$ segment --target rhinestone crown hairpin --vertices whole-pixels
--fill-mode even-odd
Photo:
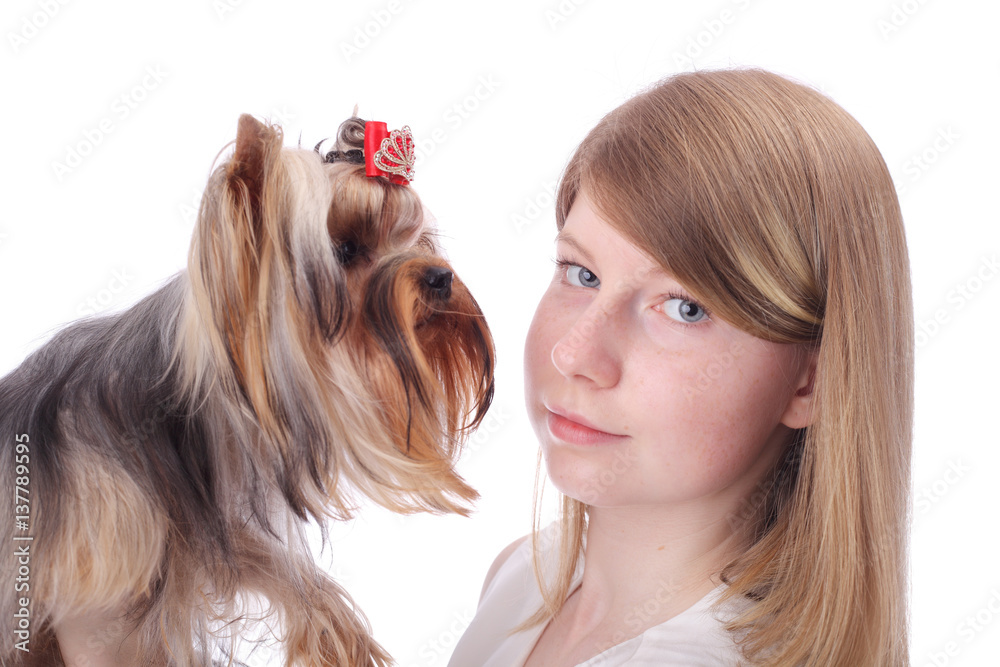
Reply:
[[[413,137],[409,126],[388,133],[386,123],[378,121],[367,121],[365,125],[365,136],[364,140],[365,150],[366,174],[370,176],[385,176],[395,183],[406,185],[413,180],[414,174],[415,153]]]

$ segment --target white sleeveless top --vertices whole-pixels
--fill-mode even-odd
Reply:
[[[543,603],[532,568],[531,543],[529,538],[523,542],[501,566],[483,594],[476,614],[455,648],[447,667],[522,667],[547,624],[543,623],[508,637],[510,630],[529,618]],[[678,615],[581,663],[577,667],[655,666],[702,667],[734,667],[743,664],[734,641],[722,626],[738,611],[735,605],[726,608],[726,613],[714,612],[710,607],[722,590],[720,586]],[[558,522],[544,528],[539,544],[553,545],[552,554],[541,560],[546,578],[554,577],[556,566],[554,553],[558,540]],[[583,578],[583,559],[581,555],[569,591],[573,593]]]

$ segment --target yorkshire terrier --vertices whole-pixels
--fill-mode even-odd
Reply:
[[[111,664],[179,666],[229,664],[252,621],[259,621],[280,641],[286,666],[385,666],[392,662],[349,595],[313,562],[302,530],[306,521],[351,518],[361,495],[394,512],[467,512],[477,494],[453,469],[465,437],[482,421],[493,396],[494,343],[476,301],[442,256],[420,201],[410,186],[414,144],[408,128],[386,134],[385,124],[351,118],[341,125],[334,150],[283,148],[281,129],[242,115],[232,157],[214,170],[202,200],[186,269],[124,313],[82,320],[62,330],[0,382],[0,487],[15,506],[3,526],[0,566],[0,664],[96,666],[95,657],[72,653],[77,645],[89,647]]]

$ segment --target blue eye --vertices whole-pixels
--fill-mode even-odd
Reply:
[[[590,270],[582,266],[565,261],[559,259],[556,263],[564,273],[566,279],[569,285],[592,288],[600,287],[600,279]]]
[[[663,303],[663,312],[676,321],[687,324],[693,324],[708,319],[708,314],[707,310],[695,301],[675,295],[668,295],[671,297]]]

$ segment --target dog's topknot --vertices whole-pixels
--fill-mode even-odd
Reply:
[[[329,163],[343,161],[358,164],[364,164],[364,155],[363,148],[364,142],[365,120],[355,116],[344,121],[339,127],[335,147],[324,155],[324,161]],[[314,150],[319,154],[321,145],[326,141],[326,138],[317,144]]]

